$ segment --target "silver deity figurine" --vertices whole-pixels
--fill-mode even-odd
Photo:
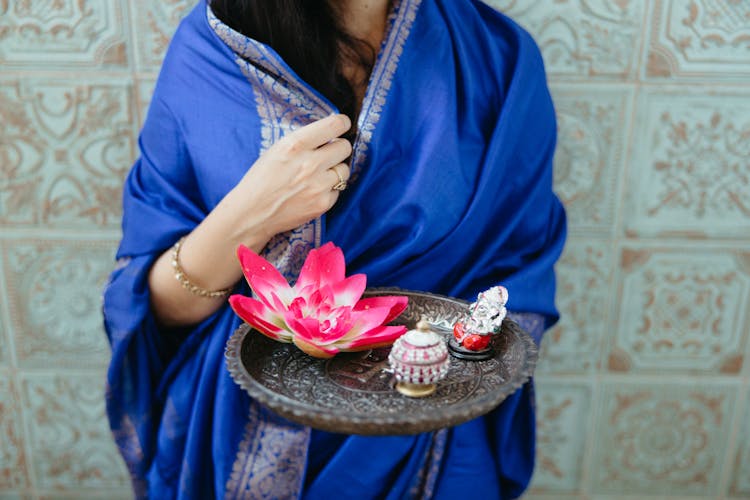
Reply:
[[[507,313],[506,307],[508,296],[508,290],[502,286],[496,286],[478,294],[476,301],[469,306],[470,316],[464,322],[459,321],[454,325],[453,336],[450,340],[449,347],[452,355],[461,359],[482,360],[491,358],[494,354],[490,344],[493,334],[499,333],[504,319]]]

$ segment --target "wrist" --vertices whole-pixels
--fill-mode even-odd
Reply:
[[[273,225],[270,221],[269,207],[257,203],[247,204],[247,194],[233,189],[228,193],[211,214],[221,219],[221,225],[227,229],[226,239],[232,244],[234,251],[241,244],[258,252],[279,232],[274,230]]]
[[[194,295],[205,298],[224,298],[228,296],[232,289],[232,287],[214,290],[207,289],[194,282],[187,274],[180,264],[180,251],[184,242],[187,237],[183,237],[174,244],[171,250],[170,258],[170,263],[176,280],[180,283],[181,287]]]

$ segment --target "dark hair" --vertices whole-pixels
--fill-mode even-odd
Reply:
[[[326,97],[356,123],[357,103],[354,87],[344,76],[342,70],[344,63],[359,65],[364,71],[365,78],[369,78],[374,62],[376,51],[368,43],[350,35],[343,29],[339,13],[329,0],[211,0],[211,7],[216,16],[223,22],[235,30],[273,48],[301,78]]]

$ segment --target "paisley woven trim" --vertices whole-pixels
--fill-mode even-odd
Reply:
[[[243,35],[221,22],[207,4],[207,16],[209,24],[218,37],[232,49],[236,56],[235,61],[252,86],[258,115],[261,121],[261,154],[291,131],[336,112],[334,108],[303,82],[266,46]],[[309,443],[310,429],[283,422],[263,414],[256,402],[251,401],[247,420],[225,493],[226,499],[297,498],[301,490],[304,474],[306,451]],[[352,162],[352,182],[366,160],[366,154],[388,94],[393,76],[421,0],[395,0],[389,19],[384,43],[371,75],[358,122],[358,135],[355,141]],[[322,221],[317,219],[294,230],[274,236],[262,253],[290,281],[295,281],[310,249],[320,246],[322,235]],[[424,467],[436,462],[428,457]]]
[[[226,483],[225,500],[288,499],[298,498],[304,474],[305,460],[311,429],[283,423],[277,418],[260,409],[258,402],[251,401],[248,416],[248,420],[243,432],[243,436],[230,478]]]
[[[329,115],[335,111],[328,104],[299,82],[296,76],[277,61],[277,57],[264,45],[241,34],[220,21],[207,5],[207,16],[209,24],[214,31],[236,54],[235,61],[252,86],[258,114],[261,121],[261,154],[286,134],[302,126]],[[290,231],[274,236],[264,249],[261,255],[278,268],[289,281],[295,281],[309,251],[320,245],[322,237],[322,220],[316,219]]]
[[[380,119],[382,110],[386,103],[391,86],[392,79],[403,51],[404,45],[411,31],[421,0],[395,0],[388,21],[384,44],[374,65],[358,119],[358,133],[353,146],[353,152],[351,164],[351,182],[355,182],[365,162],[374,131]]]
[[[508,311],[508,317],[513,320],[534,339],[537,344],[541,338],[544,332],[545,324],[545,316],[535,313]]]
[[[433,496],[437,480],[441,467],[443,457],[445,453],[449,429],[442,429],[432,433],[430,445],[425,455],[423,464],[413,482],[409,492],[410,498],[425,500],[430,500]]]
[[[142,464],[144,457],[136,429],[128,415],[123,415],[119,421],[119,425],[112,427],[113,437],[120,451],[129,470],[132,483],[134,498],[146,498],[147,494],[147,483],[142,473],[135,469],[135,464]]]
[[[225,486],[225,499],[264,499],[297,498],[301,490],[305,466],[305,460],[310,434],[309,428],[282,422],[262,414],[256,401],[251,401],[243,434],[230,476]],[[290,83],[296,80],[279,76],[284,74],[284,68],[274,62],[272,55],[265,47],[235,31],[220,21],[207,6],[207,17],[212,30],[236,53],[235,61],[251,85],[255,98],[257,112],[261,122],[261,154],[286,134],[299,127],[330,114],[332,109],[312,93]],[[317,219],[293,230],[274,236],[261,253],[291,282],[296,279],[309,251],[320,245],[322,236],[322,221]]]

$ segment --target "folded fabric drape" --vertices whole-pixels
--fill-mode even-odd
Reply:
[[[113,353],[107,380],[107,410],[114,436],[129,468],[138,497],[167,498],[510,498],[522,494],[533,468],[535,422],[532,384],[527,384],[490,414],[455,428],[414,436],[370,437],[323,433],[288,422],[256,404],[231,380],[224,363],[224,345],[239,322],[227,305],[193,328],[169,330],[157,326],[149,306],[148,271],[155,259],[196,226],[237,182],[264,150],[289,131],[336,111],[335,107],[296,75],[271,48],[239,34],[218,20],[203,1],[182,22],[169,47],[140,138],[140,154],[125,183],[123,229],[117,264],[104,293],[105,324]],[[511,292],[508,307],[539,342],[543,330],[556,322],[553,267],[565,239],[565,212],[552,191],[552,158],[557,130],[540,54],[531,37],[509,19],[475,0],[396,0],[360,113],[350,183],[333,209],[322,218],[274,238],[263,253],[293,281],[308,250],[330,240],[345,251],[348,273],[367,273],[369,286],[393,286],[473,299],[479,291],[501,283]],[[236,288],[247,295],[246,284]]]

